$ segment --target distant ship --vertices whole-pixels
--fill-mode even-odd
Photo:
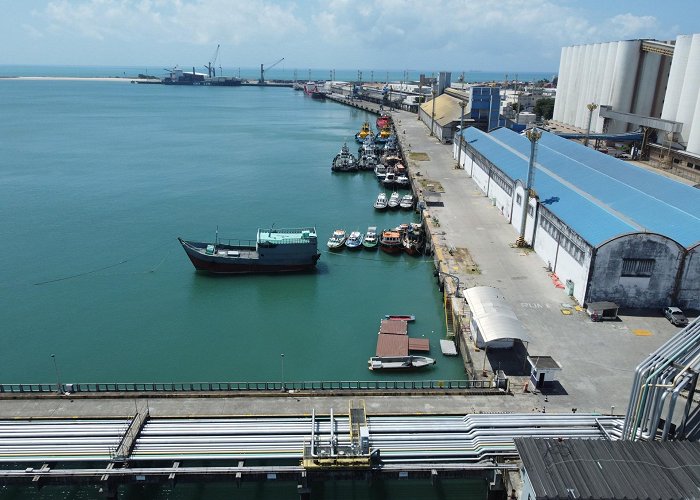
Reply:
[[[242,82],[241,78],[232,77],[216,76],[210,67],[208,73],[200,73],[196,72],[194,66],[191,72],[187,72],[177,67],[165,70],[170,74],[162,79],[161,83],[165,85],[181,85],[228,86],[240,86]]]
[[[304,91],[306,94],[314,99],[325,99],[325,94],[319,88],[316,82],[310,81],[304,84]]]
[[[265,273],[288,272],[311,270],[315,267],[320,255],[317,249],[317,234],[315,228],[280,229],[258,229],[256,240],[227,240],[224,245],[217,236],[215,243],[197,242],[178,239],[194,266],[197,270],[218,274]]]

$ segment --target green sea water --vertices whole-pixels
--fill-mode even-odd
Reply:
[[[3,347],[0,351],[0,382],[128,382],[277,381],[282,377],[282,355],[285,380],[457,379],[465,376],[459,360],[441,357],[438,340],[444,336],[444,317],[430,259],[363,251],[329,254],[324,243],[335,228],[366,230],[367,226],[392,227],[415,216],[406,212],[378,213],[371,206],[381,188],[372,173],[332,174],[329,165],[345,140],[355,152],[354,134],[371,115],[330,101],[318,102],[288,88],[223,88],[138,85],[117,82],[0,80],[0,230],[4,244],[0,257],[0,295]],[[257,227],[317,226],[322,254],[316,273],[214,277],[196,273],[175,238],[213,240],[217,226],[221,237],[254,238]],[[427,371],[401,375],[374,374],[367,369],[367,358],[374,354],[380,318],[387,313],[416,314],[409,335],[429,338],[437,366]]]

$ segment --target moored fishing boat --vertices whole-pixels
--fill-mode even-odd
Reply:
[[[395,209],[399,207],[400,201],[400,196],[398,192],[394,191],[391,195],[388,202],[388,208],[393,209]]]
[[[369,358],[368,365],[368,369],[373,370],[389,369],[396,370],[411,370],[431,366],[436,364],[436,361],[432,358],[424,356],[409,355],[407,356],[378,356]]]
[[[410,186],[410,182],[409,178],[405,175],[402,174],[397,176],[395,181],[396,185],[400,187],[405,187],[403,188]]]
[[[378,181],[382,182],[385,178],[387,173],[387,169],[385,165],[379,163],[375,166],[374,171]]]
[[[420,224],[412,223],[402,234],[401,239],[403,248],[406,253],[410,255],[418,255],[422,254],[425,241],[425,236],[422,228]]]
[[[380,249],[387,253],[393,254],[402,252],[401,234],[397,231],[393,230],[384,230],[381,235],[379,239],[379,243]]]
[[[396,179],[396,175],[393,171],[387,170],[387,172],[381,182],[384,186],[389,187],[393,187],[395,184]]]
[[[382,192],[378,196],[374,204],[374,208],[378,210],[383,210],[387,208],[388,201],[387,200],[386,194]]]
[[[367,249],[373,250],[377,248],[378,244],[378,237],[377,230],[376,226],[369,226],[362,242],[363,247]]]
[[[341,229],[336,229],[333,233],[329,239],[327,243],[327,247],[332,250],[342,249],[347,238],[345,230]]]
[[[349,249],[359,249],[362,245],[364,235],[358,231],[352,231],[348,237],[345,242],[345,246]]]
[[[375,136],[375,141],[383,144],[387,142],[392,135],[392,131],[390,127],[388,126],[383,128],[382,128],[379,133]]]
[[[219,239],[218,234],[214,243],[199,242],[177,238],[197,271],[205,271],[216,274],[267,273],[310,270],[314,267],[320,256],[317,247],[317,234],[315,228],[280,229],[258,229],[256,240]]]

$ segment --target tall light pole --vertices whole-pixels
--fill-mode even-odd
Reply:
[[[466,105],[466,101],[462,100],[459,103],[461,110],[459,140],[458,151],[457,164],[457,168],[461,168],[461,155],[463,140],[463,131],[464,113]]]
[[[534,182],[534,178],[536,158],[536,150],[537,142],[540,138],[542,134],[537,128],[532,128],[525,134],[531,143],[531,149],[528,167],[528,172],[524,195],[521,219],[520,234],[516,242],[516,247],[526,247],[525,234],[526,221],[529,208],[529,199],[530,191]]]
[[[434,136],[434,124],[435,110],[435,106],[436,90],[433,83],[432,87],[431,85],[432,106],[431,121],[431,125],[430,136]]]
[[[284,353],[282,353],[281,356],[281,387],[282,391],[285,391],[285,383],[284,364]]]
[[[589,112],[588,122],[586,134],[584,142],[584,146],[588,146],[592,120],[592,116],[594,111],[598,107],[596,103],[591,103],[586,105]]]
[[[57,393],[62,393],[61,387],[60,376],[55,355],[56,354],[51,354],[51,357],[53,361],[57,383]]]

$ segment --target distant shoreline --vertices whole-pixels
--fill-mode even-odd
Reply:
[[[153,79],[146,79],[134,77],[69,77],[47,76],[0,76],[0,80],[26,80],[49,81],[105,81],[125,83],[136,82],[153,82],[159,80]]]

